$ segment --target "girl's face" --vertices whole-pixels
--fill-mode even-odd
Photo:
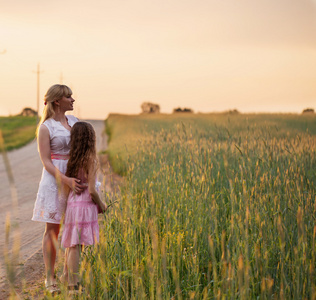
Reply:
[[[69,111],[73,110],[73,104],[75,100],[73,99],[71,95],[65,95],[67,96],[63,96],[59,101],[60,106],[60,110],[65,111]]]

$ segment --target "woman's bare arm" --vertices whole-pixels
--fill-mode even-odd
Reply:
[[[56,178],[57,184],[58,182],[64,184],[65,184],[71,189],[75,190],[76,193],[80,193],[84,190],[84,186],[80,184],[80,180],[79,180],[75,178],[71,178],[66,176],[57,169],[53,164],[51,159],[50,140],[49,132],[48,128],[44,125],[42,124],[40,127],[39,131],[38,140],[39,151],[41,160],[44,167],[48,172]]]

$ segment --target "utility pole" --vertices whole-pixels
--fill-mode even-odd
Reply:
[[[40,70],[40,64],[38,63],[37,67],[37,71],[35,72],[37,75],[37,125],[39,122],[39,105],[40,89],[40,75],[42,72]]]

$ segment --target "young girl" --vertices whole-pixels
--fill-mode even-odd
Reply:
[[[98,209],[105,213],[108,207],[101,200],[95,187],[96,181],[97,166],[96,147],[96,139],[94,130],[91,124],[84,122],[76,122],[71,130],[69,159],[67,166],[66,176],[80,179],[80,182],[88,186],[81,194],[77,194],[72,190],[68,190],[68,196],[67,205],[64,222],[64,226],[61,243],[66,250],[64,272],[63,277],[68,280],[68,288],[71,290],[78,290],[79,277],[78,279],[80,253],[81,245],[93,245],[99,241]]]

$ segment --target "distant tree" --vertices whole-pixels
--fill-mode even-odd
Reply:
[[[143,102],[141,106],[142,110],[142,113],[160,113],[160,106],[157,104],[152,103],[148,102],[144,102],[144,104]]]
[[[182,112],[189,113],[193,113],[193,110],[189,108],[183,108],[183,109],[179,107],[180,108],[177,108],[173,109],[173,113],[184,113]]]
[[[17,115],[21,116],[37,116],[37,112],[31,108],[24,108],[20,114]]]
[[[313,108],[307,108],[302,111],[303,114],[308,113],[314,113],[315,112]]]
[[[226,113],[233,114],[240,114],[240,112],[236,109],[232,109],[234,110],[228,110],[228,112]]]

